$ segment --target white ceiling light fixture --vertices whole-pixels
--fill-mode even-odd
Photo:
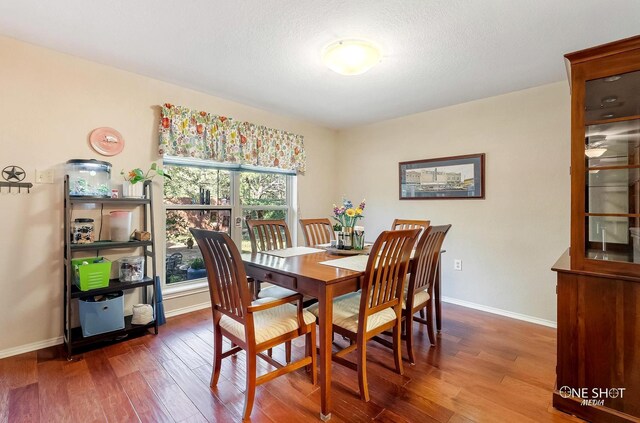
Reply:
[[[585,155],[589,158],[596,158],[601,156],[608,150],[605,148],[598,147],[596,148],[589,148],[585,150]]]
[[[335,41],[331,43],[322,50],[322,61],[327,67],[337,73],[350,76],[362,74],[369,70],[375,65],[380,62],[382,57],[380,49],[375,45],[369,41],[358,39],[347,39]]]

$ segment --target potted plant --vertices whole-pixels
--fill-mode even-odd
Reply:
[[[339,245],[340,236],[342,229],[342,225],[339,223],[335,223],[333,226],[334,236],[336,247]]]
[[[190,263],[189,267],[187,271],[187,279],[189,280],[202,278],[206,277],[207,274],[203,258],[194,258]]]
[[[122,185],[122,193],[124,198],[143,198],[144,194],[143,190],[144,182],[152,180],[157,174],[166,178],[171,179],[170,175],[168,174],[154,162],[146,172],[142,171],[142,169],[138,168],[133,169],[128,172],[123,171],[122,169],[121,174],[125,180]]]

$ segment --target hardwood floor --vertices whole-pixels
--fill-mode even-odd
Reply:
[[[55,347],[0,360],[0,422],[70,422],[99,421],[122,422],[232,422],[240,420],[244,398],[244,352],[223,361],[222,374],[217,388],[212,390],[208,387],[213,352],[210,309],[170,318],[158,336],[149,335],[87,353],[70,362],[63,358],[61,347]],[[551,408],[551,393],[555,377],[555,330],[448,304],[443,304],[443,332],[438,335],[439,347],[429,348],[427,333],[414,324],[417,364],[411,367],[405,362],[403,377],[393,372],[393,360],[391,351],[372,341],[368,345],[368,364],[371,401],[366,403],[359,401],[357,373],[338,365],[333,365],[333,422],[532,422],[576,422],[581,421]],[[319,389],[311,385],[308,375],[302,370],[258,387],[252,417],[253,422],[283,422],[319,421]],[[304,337],[294,341],[294,358],[303,355]],[[274,357],[284,362],[284,348],[274,350]],[[270,366],[262,362],[261,372],[269,370]]]

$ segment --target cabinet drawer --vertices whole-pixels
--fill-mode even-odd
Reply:
[[[258,281],[267,282],[290,289],[295,290],[297,286],[296,278],[286,275],[262,269],[252,268],[248,269],[248,276],[249,276]]]

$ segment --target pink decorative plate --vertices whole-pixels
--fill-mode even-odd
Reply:
[[[102,127],[93,130],[90,135],[89,141],[92,148],[101,155],[108,156],[118,155],[124,148],[124,141],[121,134],[113,128],[106,127]]]

